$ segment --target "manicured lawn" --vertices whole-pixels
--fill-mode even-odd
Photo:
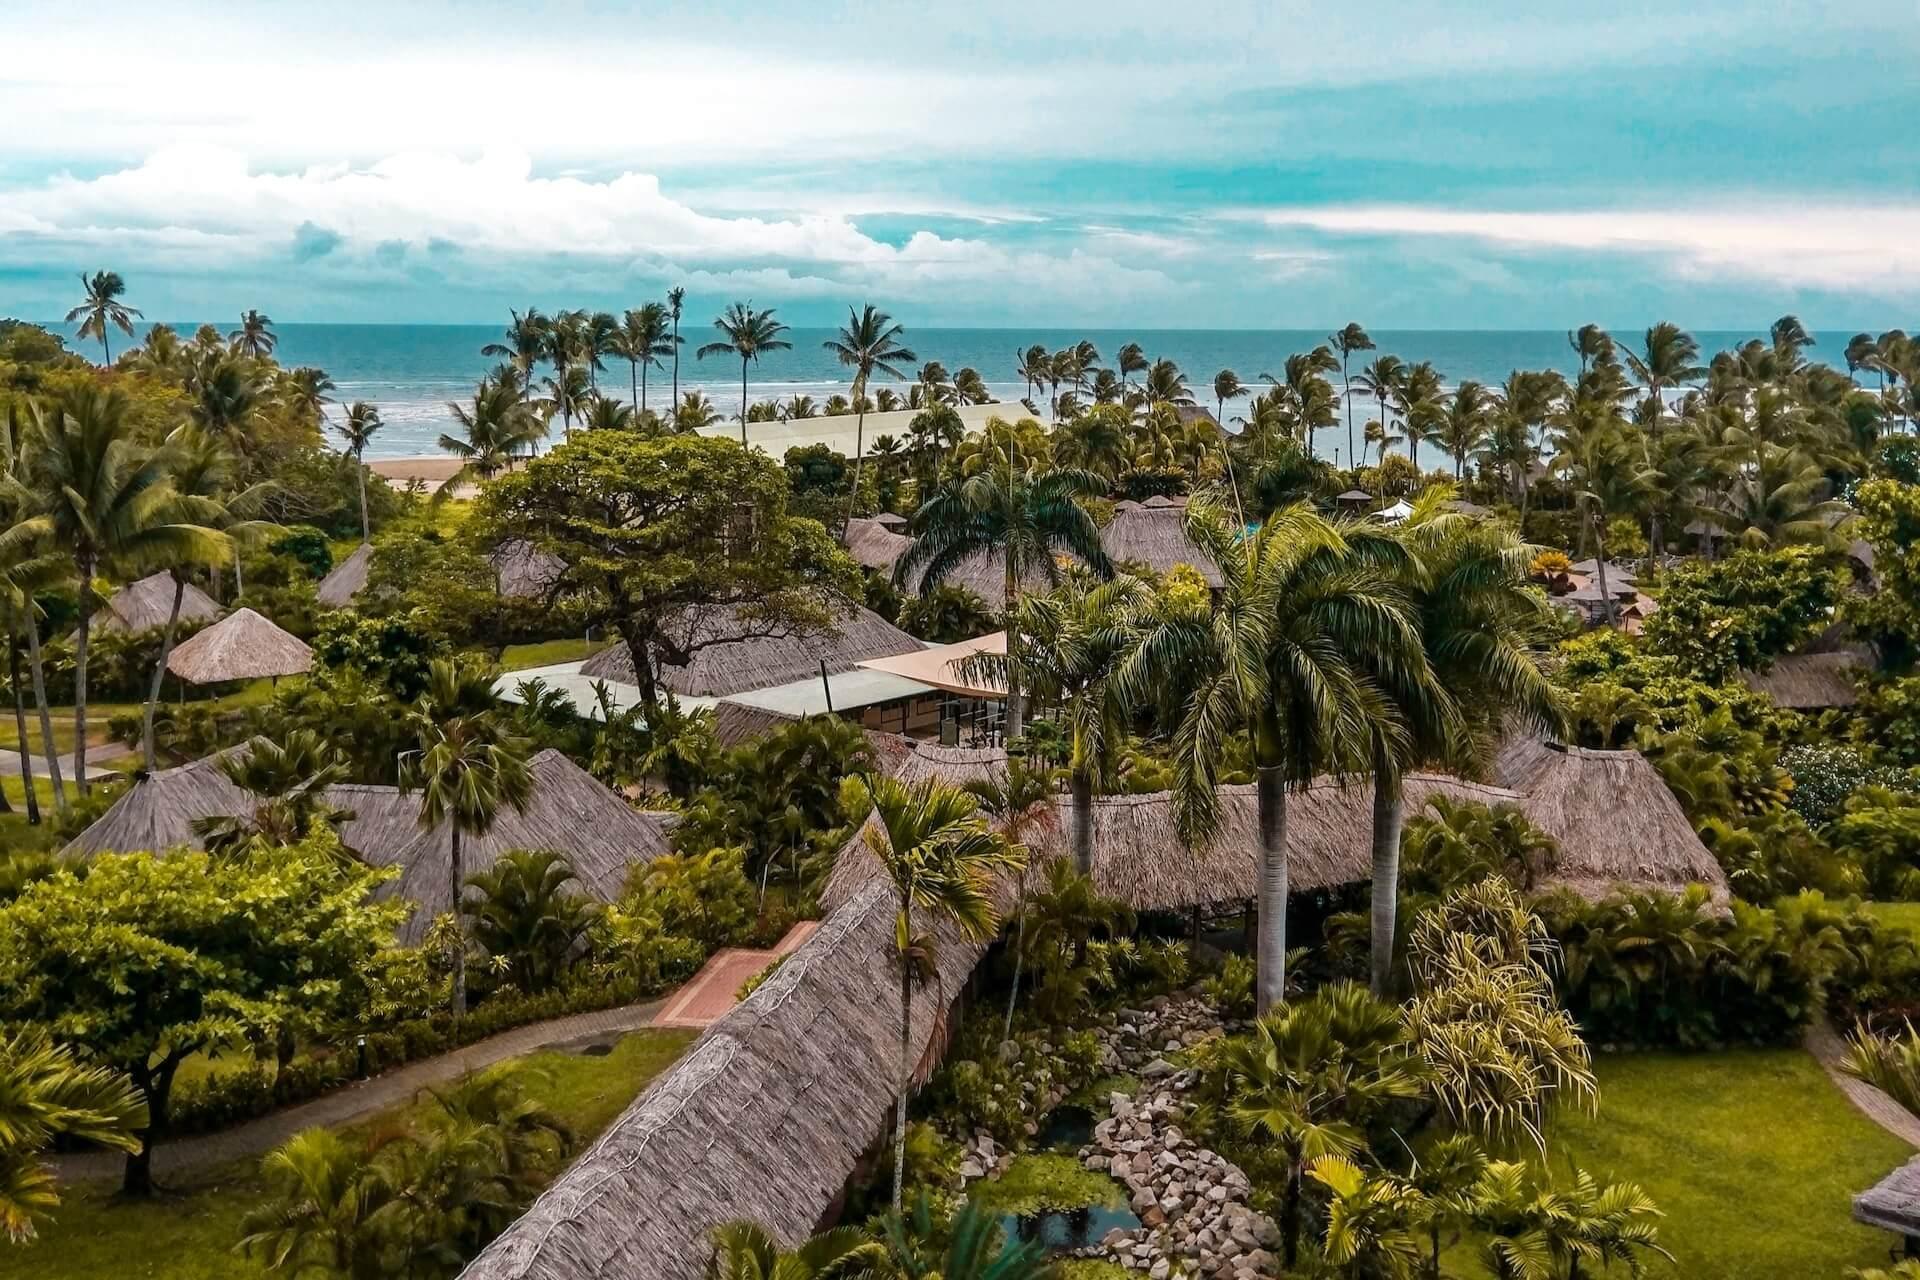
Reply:
[[[569,638],[536,643],[505,646],[502,652],[501,663],[504,670],[512,671],[587,659],[608,646],[605,640],[593,641]]]
[[[149,1202],[123,1202],[104,1184],[67,1187],[55,1221],[32,1246],[0,1248],[0,1276],[34,1277],[38,1280],[92,1280],[109,1276],[131,1280],[198,1280],[211,1276],[255,1277],[270,1274],[230,1249],[241,1236],[240,1223],[260,1193],[256,1160],[246,1160],[172,1189]],[[650,1030],[625,1035],[605,1057],[546,1051],[519,1060],[536,1073],[529,1090],[567,1121],[582,1146],[596,1137],[655,1076],[676,1060],[697,1035],[694,1031]]]
[[[1656,1267],[1651,1274],[1676,1274],[1692,1280],[1742,1280],[1749,1277],[1836,1277],[1848,1266],[1885,1265],[1891,1236],[1852,1223],[1849,1198],[1874,1183],[1915,1153],[1854,1109],[1808,1053],[1795,1049],[1711,1054],[1635,1054],[1604,1057],[1597,1062],[1601,1103],[1598,1117],[1561,1117],[1548,1134],[1557,1172],[1574,1163],[1600,1178],[1640,1184],[1666,1215],[1660,1226],[1661,1243],[1676,1257],[1676,1268]]]

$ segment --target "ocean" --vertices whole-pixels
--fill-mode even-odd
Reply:
[[[368,449],[369,458],[437,455],[437,437],[453,425],[448,402],[469,399],[475,382],[496,362],[480,354],[481,346],[501,338],[504,325],[393,325],[288,323],[275,326],[284,366],[318,365],[333,378],[339,403],[366,400],[378,406],[386,426]],[[1211,387],[1215,372],[1229,368],[1250,384],[1267,371],[1279,376],[1287,355],[1326,342],[1327,334],[1306,330],[1069,330],[1032,328],[958,329],[909,329],[902,338],[921,360],[938,359],[952,372],[970,366],[979,370],[997,399],[1014,403],[1026,392],[1014,373],[1017,353],[1036,343],[1055,350],[1090,339],[1106,364],[1124,343],[1139,342],[1150,359],[1170,358],[1187,374],[1197,402],[1215,408]],[[1380,331],[1371,332],[1378,352],[1354,358],[1354,372],[1375,353],[1393,353],[1410,363],[1430,359],[1450,386],[1466,378],[1497,385],[1515,368],[1575,371],[1578,363],[1563,331]],[[833,330],[797,327],[787,335],[794,348],[766,354],[748,371],[751,400],[809,395],[817,402],[848,390],[848,374],[822,346]],[[691,352],[716,335],[705,323],[685,325],[680,390],[701,390],[727,415],[738,413],[740,363],[731,357],[696,360]],[[1706,356],[1765,333],[1764,325],[1751,331],[1695,333]],[[626,396],[630,380],[626,362],[610,358],[599,379],[602,391]],[[1820,333],[1812,355],[1838,366],[1849,334]],[[650,376],[648,404],[659,408],[668,402],[669,374],[663,369]],[[1316,437],[1322,457],[1347,449],[1344,424]],[[1356,436],[1372,402],[1357,396],[1353,409]],[[1226,402],[1228,418],[1247,403],[1246,396]],[[172,322],[186,336],[200,322]],[[73,326],[52,325],[69,335]]]

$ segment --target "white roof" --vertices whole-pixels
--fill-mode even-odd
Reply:
[[[1390,506],[1376,513],[1376,518],[1389,523],[1396,523],[1404,520],[1413,514],[1414,508],[1404,499],[1400,499]]]
[[[892,673],[855,669],[829,676],[825,689],[817,676],[763,689],[731,694],[725,700],[795,717],[827,713],[829,692],[833,711],[846,711],[935,692],[933,686]],[[518,685],[535,679],[564,694],[583,718],[600,719],[600,711],[594,692],[595,683],[604,683],[615,715],[640,702],[636,685],[611,680],[599,681],[581,674],[582,660],[504,673],[495,683],[495,694],[507,702],[521,703]],[[680,697],[677,704],[688,709],[715,707],[722,699],[715,697]]]

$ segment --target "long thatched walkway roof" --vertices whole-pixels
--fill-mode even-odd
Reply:
[[[766,983],[707,1030],[680,1062],[653,1083],[561,1177],[461,1273],[466,1280],[579,1280],[588,1277],[700,1280],[714,1227],[739,1217],[761,1223],[782,1245],[793,1246],[812,1232],[842,1191],[864,1152],[884,1131],[899,1081],[899,994],[893,963],[894,908],[889,885],[871,884],[836,910]],[[937,927],[934,977],[917,992],[909,1043],[923,1062],[982,948]]]
[[[367,585],[373,552],[372,544],[363,542],[345,559],[336,564],[315,588],[315,597],[318,603],[329,608],[340,609],[350,607],[358,595]]]

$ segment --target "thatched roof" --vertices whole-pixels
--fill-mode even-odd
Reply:
[[[505,541],[488,556],[489,562],[494,569],[498,594],[510,598],[546,598],[567,569],[564,561],[524,540]]]
[[[329,608],[340,609],[349,607],[360,592],[366,587],[373,553],[372,544],[362,542],[351,555],[334,566],[316,587],[315,596],[318,603]]]
[[[1764,671],[1740,670],[1740,678],[1753,691],[1767,695],[1777,706],[1787,709],[1808,710],[1851,707],[1858,701],[1853,676],[1867,668],[1867,662],[1856,651],[1841,650],[1832,652],[1780,656]]]
[[[201,685],[304,673],[312,667],[313,653],[309,646],[252,609],[243,607],[184,641],[168,655],[167,670],[185,681]]]
[[[1200,571],[1210,587],[1220,587],[1221,579],[1218,569],[1187,537],[1184,525],[1184,506],[1156,498],[1126,509],[1117,509],[1113,518],[1100,533],[1103,546],[1110,560],[1142,563],[1157,573],[1165,573],[1177,564],[1187,564]]]
[[[1915,1156],[1872,1188],[1852,1197],[1852,1216],[1858,1222],[1909,1237],[1920,1235],[1920,1156]]]
[[[1616,590],[1620,583],[1632,584],[1635,580],[1633,574],[1623,566],[1615,562],[1607,562],[1606,569],[1609,590]],[[1599,570],[1599,562],[1594,558],[1589,558],[1571,565],[1571,572],[1593,578],[1597,581]]]
[[[884,1133],[898,1082],[899,1036],[897,975],[891,960],[895,909],[888,886],[875,884],[833,912],[760,988],[711,1026],[676,1065],[653,1082],[585,1153],[462,1272],[463,1280],[582,1280],[586,1277],[644,1277],[648,1280],[701,1280],[714,1226],[741,1217],[764,1225],[781,1245],[793,1246],[817,1228],[870,1147]],[[976,963],[981,949],[936,926],[935,976],[917,992],[909,1043],[921,1061],[943,1027],[948,1007]]]
[[[1369,503],[1373,501],[1373,496],[1365,491],[1356,488],[1344,492],[1336,496],[1335,501],[1345,503]]]
[[[888,772],[905,783],[912,784],[932,775],[951,787],[961,787],[972,781],[981,780],[1006,772],[1008,756],[1004,747],[978,747],[946,746],[935,742],[912,741],[908,752],[900,756]]]
[[[881,520],[855,517],[846,522],[842,540],[850,556],[861,566],[891,575],[895,564],[912,544],[913,540]]]
[[[862,660],[918,651],[921,642],[863,606],[847,602],[835,631],[827,633],[787,634],[709,644],[695,652],[686,667],[662,666],[661,682],[676,695],[684,697],[722,697],[818,677],[823,660],[830,675],[850,671]],[[636,678],[631,653],[624,645],[613,645],[581,665],[582,676],[632,684]],[[726,634],[740,628],[732,610],[717,610],[704,614],[692,624],[692,636]]]
[[[630,864],[647,862],[667,852],[673,814],[636,811],[560,752],[549,748],[532,757],[533,793],[526,812],[504,811],[489,835],[462,841],[463,862],[469,874],[489,868],[501,853],[514,848],[554,849],[566,855],[577,873],[581,889],[607,901],[618,894]],[[191,828],[195,818],[242,817],[252,812],[256,801],[227,779],[219,766],[221,753],[141,779],[61,852],[65,855],[203,847]],[[422,904],[401,936],[416,940],[434,914],[446,909],[449,839],[446,827],[427,832],[418,827],[419,799],[386,785],[345,784],[326,791],[328,802],[355,814],[341,826],[342,840],[372,865],[402,867],[402,876],[382,888],[383,896],[398,895]],[[246,743],[228,750],[244,753]]]
[[[898,561],[914,543],[911,537],[884,526],[878,519],[855,518],[848,520],[841,540],[852,558],[863,567],[891,575]],[[1005,556],[996,551],[969,556],[942,579],[945,584],[963,587],[979,596],[991,607],[997,609],[1005,602]],[[1045,573],[1030,569],[1024,576],[1022,586],[1029,590],[1042,590],[1049,586]]]
[[[889,530],[897,532],[906,528],[909,523],[909,517],[893,512],[881,512],[871,517],[872,521]]]
[[[712,725],[715,739],[722,747],[732,747],[761,738],[777,729],[794,722],[799,718],[780,711],[724,699],[713,706]]]
[[[168,572],[159,572],[123,586],[106,600],[104,608],[96,609],[91,622],[91,630],[137,632],[165,626],[171,613],[175,588],[173,577]],[[187,583],[182,596],[179,618],[182,623],[211,621],[220,617],[222,607],[197,586]]]

